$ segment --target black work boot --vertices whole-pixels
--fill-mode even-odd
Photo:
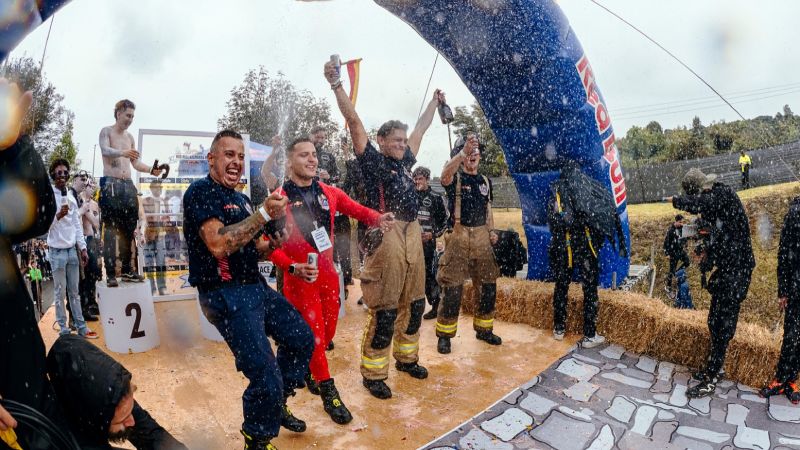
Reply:
[[[438,300],[431,304],[431,310],[426,313],[423,315],[423,319],[428,320],[434,319],[437,318],[438,312]]]
[[[251,436],[246,433],[242,430],[239,431],[243,435],[245,442],[244,450],[278,450],[275,446],[270,443],[271,438],[265,437],[257,437]]]
[[[483,330],[476,332],[476,338],[480,340],[484,341],[492,345],[502,345],[502,339],[498,336],[494,334],[492,330]]]
[[[301,433],[306,430],[306,423],[302,420],[294,416],[288,407],[287,402],[288,397],[296,395],[293,390],[289,390],[284,396],[284,402],[281,408],[281,419],[280,424],[282,427],[294,432]]]
[[[314,379],[310,372],[306,375],[305,380],[306,386],[311,394],[316,395],[320,395],[320,389],[318,384]]]
[[[340,424],[346,424],[352,421],[353,417],[341,400],[338,391],[335,386],[333,378],[320,382],[319,386],[324,409],[335,423]]]
[[[449,354],[451,351],[451,347],[450,338],[444,337],[439,337],[438,339],[437,350],[440,354]]]
[[[392,397],[392,393],[390,389],[383,380],[371,380],[364,378],[362,381],[363,386],[369,390],[370,394],[377,398],[382,399],[387,399]]]
[[[695,398],[700,398],[705,397],[711,395],[715,392],[716,386],[717,381],[718,381],[717,377],[713,377],[708,375],[696,385],[690,388],[686,392],[686,397],[690,399]]]
[[[428,377],[428,372],[426,368],[420,365],[416,362],[410,363],[406,363],[396,362],[396,369],[399,371],[405,372],[414,378],[420,379],[424,379]]]

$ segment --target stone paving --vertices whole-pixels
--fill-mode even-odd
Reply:
[[[759,397],[755,389],[726,380],[720,382],[714,395],[701,399],[687,400],[685,393],[688,385],[695,383],[686,367],[626,352],[624,348],[612,344],[592,349],[575,348],[544,372],[456,429],[422,448],[428,450],[509,450],[534,448],[566,450],[635,449],[692,449],[696,450],[749,449],[800,449],[800,406],[792,405],[784,396],[774,397],[768,401]]]

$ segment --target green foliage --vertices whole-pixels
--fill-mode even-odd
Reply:
[[[262,65],[258,69],[249,70],[240,85],[233,88],[227,104],[227,112],[218,122],[219,129],[231,128],[243,133],[248,133],[253,141],[270,146],[272,136],[280,134],[286,144],[295,138],[307,135],[314,126],[324,126],[328,131],[330,143],[327,147],[334,152],[340,152],[340,146],[333,138],[339,126],[331,118],[330,105],[324,100],[315,98],[310,92],[297,89],[280,71],[273,77]]]
[[[45,160],[49,160],[51,154],[71,125],[75,115],[63,105],[63,96],[57,92],[55,87],[41,73],[39,63],[30,57],[23,57],[9,60],[4,64],[0,66],[0,76],[17,83],[22,91],[32,91],[33,101],[31,108],[23,124],[23,133],[30,135],[36,149]]]
[[[635,165],[698,158],[719,154],[737,153],[742,150],[751,150],[800,140],[800,117],[794,115],[789,105],[785,105],[775,116],[760,116],[749,120],[729,122],[721,121],[704,126],[698,116],[694,118],[690,129],[684,126],[663,130],[658,122],[652,121],[644,128],[635,126],[628,130],[627,135],[616,142],[624,165]]]
[[[67,160],[74,171],[80,164],[80,160],[77,160],[78,149],[73,140],[73,131],[74,127],[73,122],[73,116],[71,112],[68,116],[66,129],[61,138],[52,151],[49,156],[49,162],[59,158]]]
[[[469,107],[456,107],[454,111],[454,120],[451,125],[454,133],[453,142],[455,143],[457,137],[462,135],[469,131],[473,131],[477,133],[480,141],[485,147],[478,173],[490,177],[504,176],[508,175],[508,167],[503,153],[502,148],[490,127],[484,113],[478,104],[475,103]]]

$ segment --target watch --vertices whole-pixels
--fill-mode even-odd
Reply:
[[[294,275],[296,270],[296,264],[291,264],[289,267],[288,272],[289,274]]]

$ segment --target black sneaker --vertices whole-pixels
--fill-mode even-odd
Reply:
[[[694,398],[700,398],[708,396],[714,393],[716,388],[716,379],[707,379],[702,381],[696,385],[690,388],[686,392],[686,397],[691,399]]]
[[[320,395],[320,389],[318,384],[310,373],[308,373],[305,378],[305,380],[306,386],[311,394],[316,395]]]
[[[390,389],[383,380],[369,380],[365,378],[362,381],[363,386],[369,390],[370,394],[377,398],[382,399],[387,399],[392,397],[392,393]]]
[[[113,277],[109,277],[108,279],[107,277],[107,287],[111,288],[114,287],[118,287],[119,285],[117,280]]]
[[[763,398],[767,398],[775,395],[779,395],[784,394],[786,388],[785,384],[780,382],[776,380],[772,380],[768,385],[759,390],[759,395]]]
[[[787,382],[785,385],[785,390],[784,392],[787,398],[791,403],[795,405],[800,404],[800,389],[795,382]]]
[[[494,334],[492,330],[486,330],[484,331],[480,331],[476,332],[476,338],[483,341],[488,343],[491,345],[502,345],[502,339],[498,336]]]
[[[320,382],[319,386],[324,409],[335,423],[342,425],[351,422],[353,418],[350,412],[341,400],[339,393],[334,384],[333,378]]]
[[[145,278],[144,276],[137,273],[134,273],[130,272],[132,273],[126,273],[121,276],[122,281],[129,282],[144,282]]]
[[[302,420],[294,416],[288,407],[285,402],[282,406],[282,414],[280,423],[282,427],[294,432],[301,433],[306,431],[306,423]]]
[[[437,350],[440,354],[449,354],[451,351],[451,347],[450,338],[444,337],[439,337],[438,339]]]
[[[242,430],[239,431],[243,436],[245,440],[245,445],[244,450],[278,450],[274,445],[270,443],[271,438],[259,438],[251,436],[246,433]]]
[[[434,319],[437,318],[437,309],[435,308],[433,308],[423,315],[423,319],[428,320]]]
[[[426,368],[420,365],[416,362],[410,363],[405,363],[397,362],[395,367],[399,371],[405,372],[414,378],[419,379],[424,379],[428,377],[428,372]]]

